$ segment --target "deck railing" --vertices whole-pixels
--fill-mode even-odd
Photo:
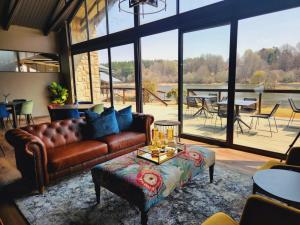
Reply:
[[[263,94],[268,93],[287,94],[300,94],[300,90],[282,90],[278,89],[272,90],[258,90],[260,91],[253,89],[236,89],[235,92],[237,93],[241,92],[242,93],[257,93],[258,95],[258,112],[261,113],[262,105]],[[221,101],[222,93],[228,93],[228,89],[214,89],[196,88],[190,88],[188,89],[187,90],[187,96],[196,95],[196,92],[210,92],[217,93],[218,99],[218,101]]]

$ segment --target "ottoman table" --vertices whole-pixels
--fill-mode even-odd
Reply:
[[[119,157],[98,165],[91,170],[93,180],[95,187],[97,203],[100,204],[100,187],[103,187],[125,199],[130,203],[138,207],[141,212],[141,224],[146,225],[148,220],[147,213],[151,207],[155,205],[167,197],[175,188],[183,186],[185,184],[194,177],[203,172],[205,168],[209,168],[210,182],[213,182],[213,176],[215,160],[215,153],[209,149],[196,145],[186,145],[186,149],[174,158],[159,165],[137,157],[137,153],[133,152]]]

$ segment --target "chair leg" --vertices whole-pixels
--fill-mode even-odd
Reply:
[[[33,125],[34,125],[34,121],[31,113],[30,115],[30,120],[31,120]]]
[[[259,118],[256,118],[255,130],[256,128],[257,130],[257,126],[258,124]]]
[[[287,125],[289,128],[291,121],[292,123],[293,114],[294,116],[294,110],[291,114],[289,121],[288,120],[288,125]]]
[[[278,128],[277,124],[276,119],[277,118],[273,117],[275,124],[276,129],[276,133],[278,133]]]
[[[272,138],[272,132],[271,125],[269,117],[268,119],[269,127],[271,135]]]

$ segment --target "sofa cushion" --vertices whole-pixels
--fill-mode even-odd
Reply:
[[[125,108],[118,111],[116,111],[116,116],[118,124],[120,131],[122,131],[129,130],[132,125],[133,120],[132,111],[132,106],[129,106]]]
[[[124,149],[137,145],[141,144],[145,144],[146,140],[146,135],[143,133],[129,131],[125,131],[118,134],[106,136],[107,137],[102,137],[100,140],[108,144],[108,151],[112,153],[112,152],[116,152],[120,150]]]
[[[102,156],[108,153],[108,149],[106,144],[102,142],[93,140],[87,140],[65,145],[51,149],[47,149],[48,164],[48,168],[50,172],[56,171],[67,168],[71,166],[75,166],[76,165]]]
[[[119,133],[119,129],[116,117],[115,111],[112,111],[108,113],[97,114],[97,113],[89,111],[86,111],[85,113],[87,121],[87,133],[88,137],[92,139],[96,139],[109,135]]]

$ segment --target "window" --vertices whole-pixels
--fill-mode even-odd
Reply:
[[[291,98],[299,108],[300,105],[299,96],[297,92],[300,88],[300,26],[299,21],[300,17],[300,8],[292,9],[242,20],[239,22],[238,41],[238,48],[236,83],[236,101],[247,98],[253,99],[257,102],[251,106],[241,107],[241,117],[248,126],[252,125],[250,130],[245,124],[241,124],[243,131],[235,134],[234,143],[245,146],[263,149],[275,152],[284,153],[297,134],[299,130],[295,129],[299,123],[299,117],[295,117],[294,122],[289,122],[292,109],[287,99]],[[260,113],[269,114],[278,102],[281,105],[274,115],[275,119],[271,117],[268,119],[259,119],[251,117],[255,114]]]
[[[74,44],[88,40],[87,39],[87,27],[85,9],[85,4],[83,3],[76,14],[72,20],[72,21],[70,24],[71,34],[72,44]]]
[[[183,86],[184,90],[183,95],[183,132],[189,134],[222,140],[226,140],[227,107],[228,81],[228,65],[229,53],[230,25],[184,33],[183,36]]]
[[[0,50],[0,71],[11,72],[17,72],[18,70],[18,66],[17,53],[13,51],[4,51]]]
[[[143,96],[143,112],[154,115],[156,120],[178,120],[178,30],[171,31],[149,36],[144,37],[141,39],[142,55],[142,74]]]
[[[109,33],[113,33],[127,29],[132,28],[134,25],[134,19],[133,14],[132,14],[125,12],[119,10],[119,1],[113,0],[108,0],[108,11]],[[129,8],[129,4],[125,1],[122,5],[122,8],[127,11],[133,13],[133,8]]]
[[[93,82],[94,99],[94,103],[103,103],[105,107],[110,107],[111,105],[110,90],[110,77],[109,73],[108,54],[108,49],[104,49],[102,50],[95,51],[90,53],[91,61],[92,78]]]
[[[223,0],[180,0],[180,12],[184,12],[195,9],[199,8],[212,4],[222,1]]]
[[[107,34],[106,25],[106,7],[105,0],[87,0],[87,10],[88,14],[89,32],[89,38],[92,39],[98,37],[103,36]]]
[[[167,1],[167,6],[165,10],[163,10],[160,12],[152,14],[148,14],[143,16],[141,14],[140,19],[140,23],[143,24],[151,22],[158,20],[175,15],[176,13],[176,0]],[[157,8],[146,4],[142,7],[140,7],[140,11],[143,12],[151,12],[159,10],[164,8],[164,4],[160,1],[158,1],[158,5],[159,4]]]
[[[76,96],[78,102],[92,102],[91,91],[90,79],[90,75],[88,59],[88,53],[85,53],[76,55],[73,56],[75,75]]]
[[[120,109],[130,105],[133,107],[134,112],[136,108],[136,102],[135,81],[134,58],[134,47],[132,43],[127,45],[120,46],[111,48],[111,62],[112,70],[113,88],[113,92],[114,106],[116,109]]]

